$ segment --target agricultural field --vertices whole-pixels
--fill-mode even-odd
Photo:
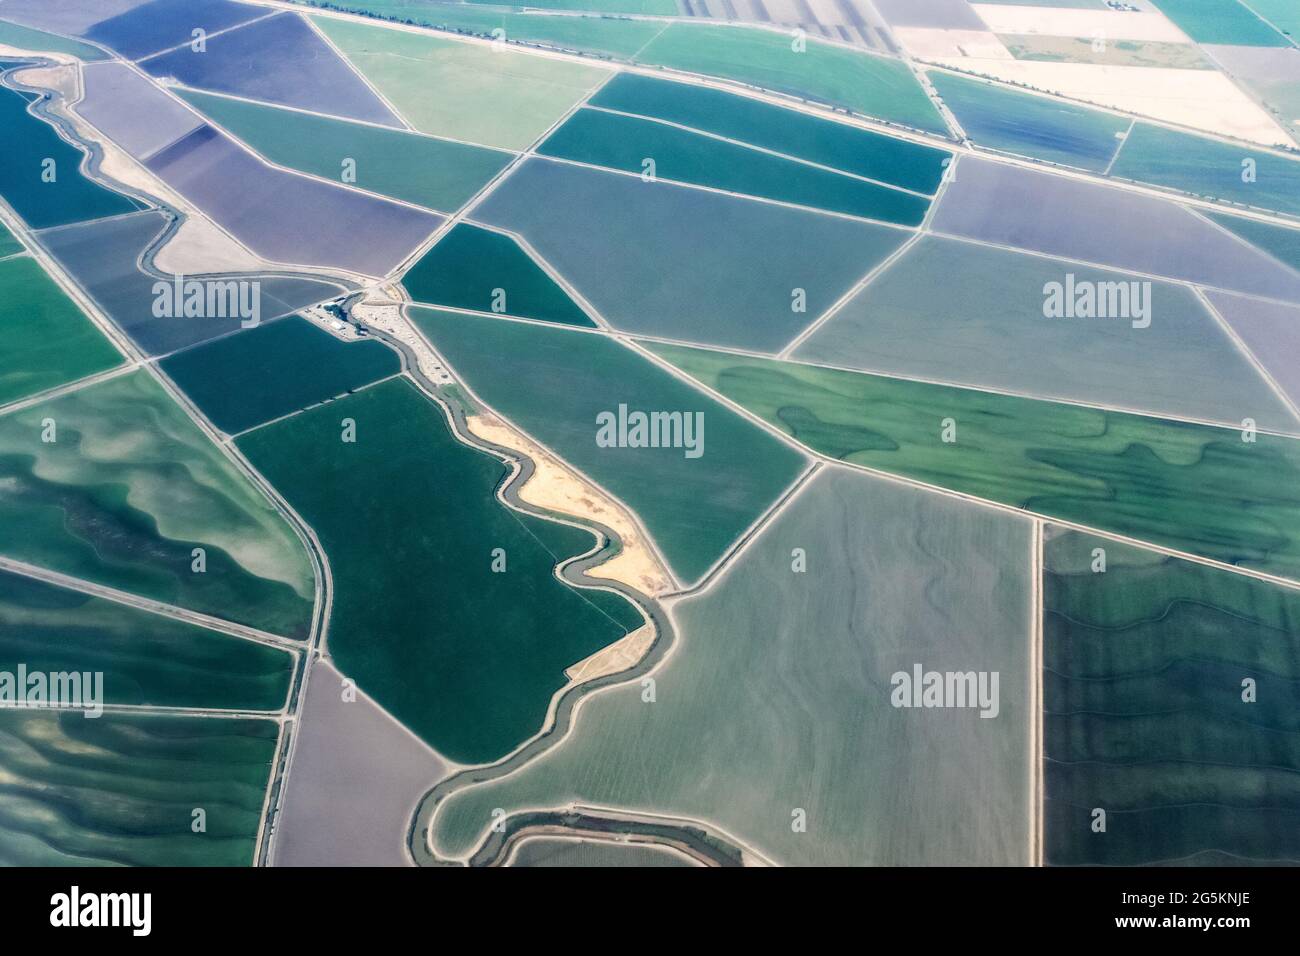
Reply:
[[[1283,0],[538,0],[0,0],[0,688],[0,866],[312,867],[517,867],[874,866],[1088,868],[1070,879],[1128,880],[1117,867],[1297,864],[1300,658],[1300,16]],[[933,933],[1015,906],[1082,929],[1116,914],[1034,872],[925,890]],[[199,894],[171,868],[167,891],[206,901],[246,937],[255,903],[288,915],[291,896],[250,895],[238,874]],[[1248,889],[1262,924],[1267,887],[1198,869],[1195,889]],[[359,912],[384,880],[326,873]],[[872,901],[887,914],[907,881],[885,879]],[[327,921],[284,919],[300,948]],[[156,936],[169,935],[177,910],[162,894]],[[1165,892],[1192,880],[1165,869]]]
[[[981,159],[967,158],[960,162],[955,179],[938,204],[932,223],[934,231],[1150,276],[1181,280],[1224,290],[1300,302],[1300,274],[1282,267],[1274,258],[1250,248],[1178,203],[1143,195],[1124,194],[1098,184],[1035,171],[1018,171]],[[1069,230],[1059,226],[1069,221]]]
[[[1132,121],[1122,116],[1062,103],[1058,101],[935,70],[928,77],[968,135],[981,146],[1098,172],[1105,171],[1117,151]]]
[[[94,720],[80,714],[0,710],[0,764],[6,781],[4,801],[0,801],[0,856],[6,864],[20,866],[247,866],[252,863],[266,789],[280,728],[273,720],[106,714]],[[206,810],[206,832],[196,834],[192,828],[194,807]]]
[[[413,301],[483,312],[494,312],[562,324],[595,328],[595,324],[556,282],[510,236],[461,222],[439,240],[401,279]]]
[[[495,50],[481,45],[320,17],[314,24],[332,41],[413,127],[423,132],[487,146],[516,150],[526,149],[610,74],[603,68],[532,56],[509,49]]]
[[[702,190],[535,158],[527,161],[474,210],[474,220],[521,235],[615,328],[654,336],[776,352],[872,269],[899,248],[911,233],[885,225],[846,219]]]
[[[345,342],[298,315],[172,354],[159,365],[218,428],[232,435],[399,373],[401,361],[393,351],[374,341]]]
[[[1052,517],[1076,522],[1300,582],[1300,439],[1263,435],[1244,442],[1239,430],[1168,421],[1025,398],[668,345],[654,345],[654,351],[697,380],[828,458],[845,461]],[[1238,508],[1249,508],[1252,521],[1238,522]]]
[[[164,354],[239,330],[245,319],[229,308],[222,314],[211,314],[205,307],[201,315],[176,314],[160,317],[154,315],[159,275],[143,270],[140,262],[155,251],[168,225],[165,215],[157,211],[146,211],[108,221],[80,224],[38,233],[42,244],[97,306],[145,352],[151,355]],[[258,278],[259,321],[269,321],[305,306],[334,297],[343,289],[342,285],[317,279],[289,277]],[[163,280],[174,285],[175,275]]]
[[[1174,283],[1150,283],[1148,294],[1130,297],[1130,317],[1092,318],[1044,317],[1044,286],[1114,287],[1128,296],[1136,277],[954,240],[925,237],[901,259],[845,305],[792,353],[797,360],[949,383],[1235,425],[1250,416],[1263,427],[1300,432],[1300,419],[1287,408],[1192,292]],[[1006,349],[1006,342],[1017,342],[1017,352],[1040,357],[1031,364]],[[959,303],[949,295],[952,286],[965,290]]]
[[[493,495],[506,470],[498,459],[456,441],[441,410],[407,382],[392,380],[243,435],[238,447],[315,529],[331,559],[334,589],[329,649],[336,665],[369,695],[446,757],[465,764],[496,760],[541,729],[551,695],[565,683],[563,670],[639,627],[643,616],[623,598],[608,591],[573,588],[551,574],[558,561],[591,551],[597,542],[591,532],[513,511]],[[354,442],[344,441],[348,421],[355,427]],[[409,442],[411,428],[418,428],[419,443]]]
[[[0,298],[5,302],[6,314],[3,331],[6,346],[0,356],[0,405],[116,366],[122,362],[122,356],[32,257],[0,259]]]
[[[286,705],[294,660],[288,651],[231,636],[0,570],[0,670],[13,674],[20,665],[35,673],[88,672],[102,674],[103,703],[252,711],[278,711]]]
[[[1,555],[112,588],[293,637],[305,635],[312,606],[313,575],[300,541],[273,506],[221,453],[146,372],[136,371],[0,416],[0,477],[6,492],[0,499],[0,527],[4,544]],[[206,570],[195,572],[193,548],[204,549]]]
[[[1268,152],[1138,123],[1127,137],[1111,171],[1111,175],[1161,186],[1208,198],[1300,216],[1300,160]]]
[[[505,167],[510,154],[395,130],[259,105],[236,99],[189,91],[181,95],[218,126],[250,146],[271,162],[333,181],[343,181],[361,188],[438,211],[456,210]]]
[[[681,582],[696,582],[783,493],[804,469],[804,457],[639,354],[606,337],[553,327],[419,308],[411,316],[443,356],[465,376],[466,383],[483,402],[632,506]],[[630,410],[667,409],[704,421],[696,436],[696,447],[602,447],[593,441],[600,412],[615,414],[621,404]],[[548,396],[544,407],[533,399],[539,393]]]
[[[668,181],[699,185],[722,191],[761,198],[907,226],[919,226],[930,206],[924,197],[828,171],[654,121],[591,109],[580,109],[536,148],[540,155],[651,176]],[[653,168],[647,171],[646,159],[653,161]]]
[[[790,37],[779,33],[708,25],[673,23],[636,54],[636,62],[663,66],[688,73],[710,75],[931,132],[946,135],[948,131],[938,112],[913,76],[899,61],[860,53],[809,39],[804,53],[792,51]]]
[[[1047,863],[1058,865],[1214,864],[1294,863],[1300,856],[1300,841],[1291,823],[1300,806],[1294,779],[1300,767],[1295,700],[1299,680],[1294,636],[1300,631],[1300,592],[1114,542],[1051,528],[1044,545],[1044,721]],[[1105,833],[1093,832],[1095,807],[1106,811]],[[1104,573],[1096,572],[1098,548],[1104,552]]]
[[[0,195],[29,226],[36,229],[125,214],[142,208],[136,201],[99,183],[83,174],[84,153],[60,137],[50,125],[28,111],[34,101],[31,94],[0,86],[0,122],[11,134],[11,145],[0,158]]]
[[[834,467],[825,469],[710,588],[673,607],[680,645],[654,673],[655,699],[648,703],[638,682],[588,696],[568,737],[513,774],[455,791],[431,816],[431,847],[440,857],[463,857],[474,851],[490,829],[495,807],[506,812],[581,804],[646,811],[719,829],[760,857],[781,864],[1017,864],[1025,858],[1022,833],[1029,783],[1027,726],[1018,717],[1029,689],[1029,522]],[[999,670],[1001,713],[984,720],[973,710],[922,715],[889,706],[890,675],[917,662],[930,666]],[[903,822],[916,816],[951,821],[940,836],[928,836]],[[792,546],[807,553],[807,572],[792,571]],[[807,832],[791,828],[792,807],[806,811]],[[960,626],[950,613],[955,605],[963,608]]]

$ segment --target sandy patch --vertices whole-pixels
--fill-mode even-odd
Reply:
[[[1158,11],[1140,12],[987,4],[977,4],[972,7],[992,32],[999,34],[1036,34],[1059,36],[1157,41],[1191,43],[1190,38]]]
[[[897,40],[915,57],[925,59],[936,59],[948,57],[969,57],[993,59],[1013,59],[1012,55],[996,35],[988,31],[953,30],[926,28],[894,28],[892,32]]]
[[[80,82],[80,71],[75,62],[67,62],[56,66],[34,67],[17,71],[14,76],[18,82],[31,86],[52,90],[64,97],[66,101],[74,102],[80,98],[82,92]]]
[[[670,590],[671,579],[646,542],[643,534],[622,508],[606,495],[573,473],[550,454],[521,433],[492,415],[467,416],[467,426],[473,434],[489,442],[518,451],[532,459],[536,466],[535,474],[518,492],[522,500],[538,508],[594,520],[608,527],[618,535],[624,547],[618,555],[586,573],[592,577],[618,581],[651,596]]]
[[[643,658],[653,643],[656,631],[652,624],[647,623],[640,628],[631,632],[612,644],[565,670],[566,676],[575,684],[627,670]]]
[[[961,70],[978,73],[1086,102],[1118,109],[1243,140],[1269,145],[1291,143],[1290,138],[1274,119],[1226,77],[1217,71],[1110,66],[1093,64],[966,58],[936,58],[935,62]]]

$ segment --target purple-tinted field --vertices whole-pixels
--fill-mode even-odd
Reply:
[[[149,0],[143,4],[97,23],[84,33],[85,38],[104,44],[132,61],[192,41],[194,30],[201,29],[209,34],[264,16],[270,12],[267,8],[223,0]],[[54,5],[64,0],[49,0]]]
[[[148,355],[164,354],[240,329],[238,318],[200,317],[155,317],[153,313],[155,276],[141,271],[138,260],[161,235],[166,224],[163,213],[148,210],[137,215],[46,230],[38,234],[41,242],[98,306]],[[261,321],[265,322],[342,293],[343,289],[329,282],[287,277],[260,277],[259,281]]]
[[[194,88],[238,95],[252,99],[397,127],[402,124],[348,65],[321,38],[300,15],[284,13],[209,39],[206,52],[196,54],[187,47],[145,61],[142,65],[155,77],[172,77]]]
[[[119,14],[139,5],[144,0],[5,0],[0,6],[0,17],[26,26],[72,35],[80,35],[97,22]]]
[[[83,72],[84,98],[75,108],[81,115],[137,159],[145,159],[160,149],[178,140],[202,124],[202,119],[129,67],[114,61],[88,65]]]
[[[443,217],[269,167],[211,127],[205,125],[148,160],[147,167],[259,255],[275,262],[337,268],[372,276],[384,276],[439,226]]]
[[[1294,403],[1300,404],[1300,308],[1227,294],[1208,292],[1207,298]]]
[[[960,162],[955,179],[943,197],[933,220],[934,231],[1150,274],[1191,281],[1228,290],[1300,302],[1300,277],[1175,203],[1123,190],[969,158]]]

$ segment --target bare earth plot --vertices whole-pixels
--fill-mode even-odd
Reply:
[[[345,700],[343,678],[328,662],[313,663],[305,700],[299,709],[296,744],[281,811],[276,819],[271,865],[281,866],[411,866],[405,843],[406,830],[420,796],[447,772],[446,764],[429,748],[377,706],[371,698],[357,690],[353,700]]]
[[[1135,277],[960,241],[926,237],[801,344],[793,355],[805,361],[1116,407],[1151,413],[1237,424],[1250,417],[1266,428],[1296,429],[1300,423],[1188,288],[1155,281],[1147,294],[1130,295]],[[1046,286],[1072,282],[1081,290],[1091,283],[1107,297],[1107,285],[1120,283],[1117,302],[1128,301],[1130,314],[1107,318],[1049,317],[1044,314]]]
[[[1225,71],[1250,89],[1291,133],[1293,137],[1300,135],[1300,50],[1293,47],[1258,47],[1213,45],[1205,47]]]
[[[1131,194],[1102,185],[967,158],[960,164],[957,176],[940,201],[933,220],[933,230],[1116,268],[1194,282],[1233,291],[1300,302],[1300,276],[1220,231],[1174,202]]]
[[[568,737],[511,775],[453,793],[432,817],[431,836],[436,853],[459,857],[474,851],[492,822],[492,812],[585,805],[686,817],[718,828],[769,859],[782,864],[1021,864],[1029,860],[1030,523],[884,481],[829,468],[781,513],[712,587],[673,606],[679,644],[654,672],[655,700],[645,703],[639,681],[600,691],[581,704]],[[999,671],[1000,713],[982,719],[976,709],[920,710],[891,707],[891,675],[920,665],[932,671]],[[807,554],[807,572],[791,570],[795,547]],[[792,825],[799,810],[806,816],[806,833]]]
[[[283,13],[213,37],[203,52],[195,52],[188,46],[144,61],[140,64],[155,77],[173,79],[191,87],[245,96],[250,98],[394,127],[402,125],[389,109],[311,27],[305,18],[295,13]]]
[[[517,150],[527,147],[610,74],[608,69],[433,36],[321,17],[314,22],[416,129],[475,143]]]
[[[858,280],[903,243],[911,232],[677,185],[538,159],[528,160],[473,211],[475,220],[519,233],[616,328],[655,336],[777,352]]]

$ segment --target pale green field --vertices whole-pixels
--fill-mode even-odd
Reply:
[[[508,149],[525,149],[608,75],[608,70],[505,49],[319,17],[315,22],[415,128],[427,133]]]
[[[312,607],[315,579],[302,543],[261,492],[250,483],[145,371],[136,371],[0,417],[0,554],[94,582],[287,635],[305,636]],[[206,571],[194,573],[191,552],[195,546],[206,549]]]
[[[439,854],[463,857],[478,847],[498,806],[507,812],[579,803],[694,818],[719,828],[782,864],[1020,864],[1028,859],[1029,522],[835,467],[822,473],[755,541],[714,587],[674,606],[679,644],[655,672],[655,702],[644,702],[639,681],[595,694],[582,703],[568,738],[512,775],[453,794],[436,812],[431,827]],[[890,702],[892,674],[919,663],[927,670],[999,671],[999,715],[985,720],[973,709],[897,709]],[[807,572],[792,572],[791,553],[797,546],[807,553]],[[794,832],[794,809],[806,810],[807,832]]]

